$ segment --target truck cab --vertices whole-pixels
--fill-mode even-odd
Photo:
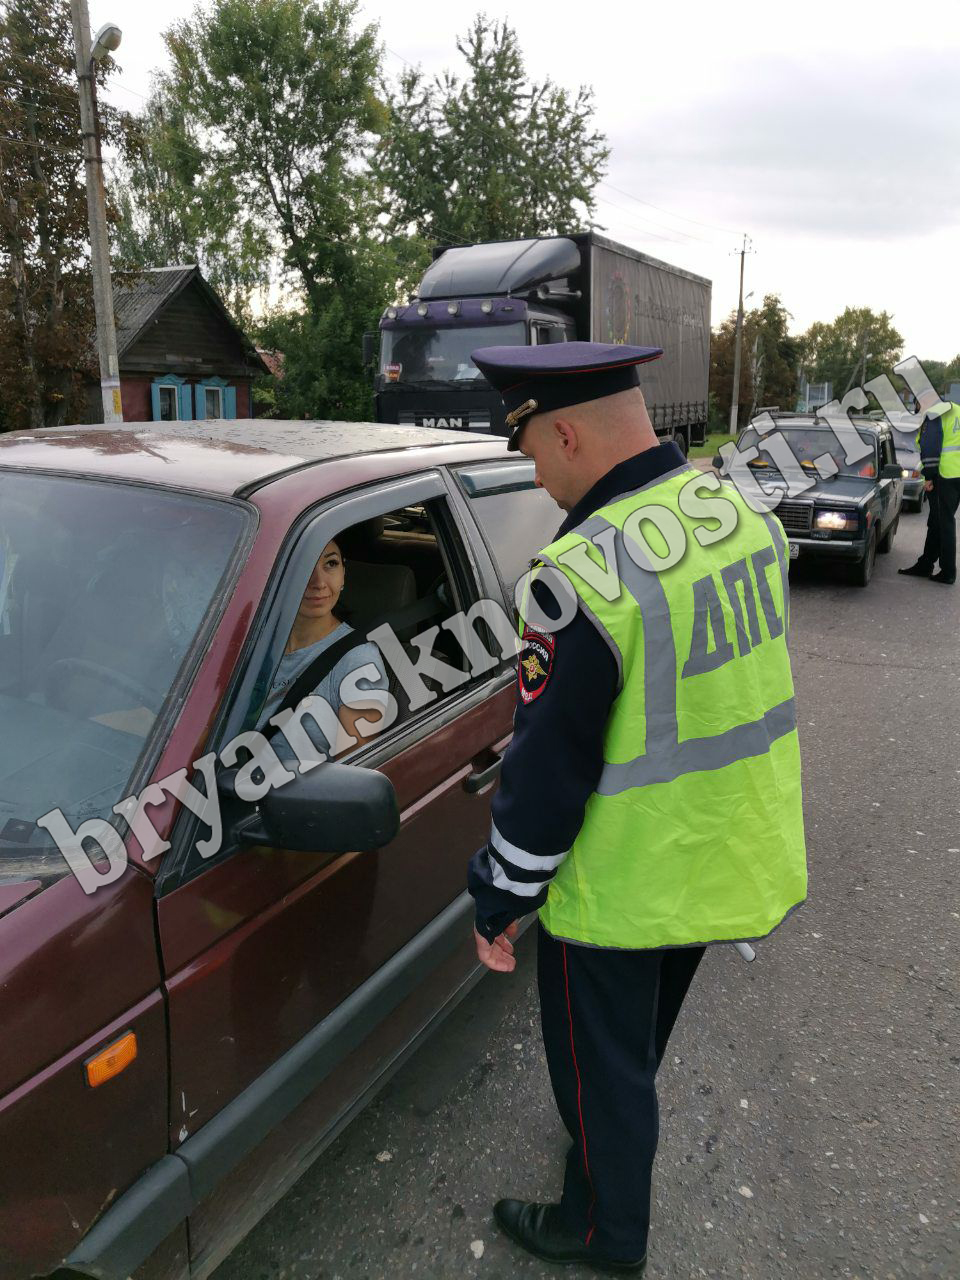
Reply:
[[[662,439],[672,438],[684,449],[703,440],[707,414],[710,282],[591,233],[476,244],[438,250],[413,299],[387,308],[381,318],[375,380],[375,417],[378,422],[507,435],[501,399],[472,363],[472,352],[487,345],[538,345],[577,340],[663,346],[664,356],[654,371],[645,370],[641,382],[654,428]]]
[[[568,303],[580,301],[580,292],[570,288],[569,278],[580,270],[580,253],[571,240],[559,239],[486,244],[442,251],[425,274],[416,298],[406,305],[388,307],[381,318],[379,363],[376,378],[376,419],[383,422],[506,434],[502,401],[471,360],[471,353],[480,347],[499,345],[537,345],[575,340],[578,334],[575,316],[543,301],[545,297]]]

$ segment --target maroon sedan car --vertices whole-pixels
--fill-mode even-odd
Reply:
[[[477,977],[464,865],[488,834],[488,799],[513,724],[515,657],[496,622],[514,618],[514,585],[561,521],[556,507],[534,484],[532,464],[490,437],[383,425],[238,421],[74,428],[0,437],[0,1277],[10,1280],[57,1276],[170,1280],[208,1276]],[[389,672],[390,724],[271,791],[257,765],[256,731],[316,565],[333,539],[344,549],[343,609],[357,632],[388,627],[401,653]]]

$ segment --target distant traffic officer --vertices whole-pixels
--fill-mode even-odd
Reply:
[[[908,568],[899,570],[900,574],[925,577],[942,584],[953,585],[956,581],[956,515],[960,502],[960,405],[943,401],[932,389],[919,396],[919,406],[926,414],[918,434],[918,445],[928,499],[927,533],[923,550],[917,562]],[[939,572],[933,573],[939,560]]]
[[[639,1272],[645,1266],[658,1117],[655,1078],[676,1018],[707,944],[764,937],[806,898],[806,872],[794,690],[787,647],[788,603],[786,542],[778,520],[754,513],[733,488],[689,466],[675,443],[658,443],[639,386],[638,366],[661,355],[660,349],[573,342],[535,348],[495,347],[474,352],[475,363],[504,397],[512,448],[535,460],[537,481],[567,514],[554,541],[538,556],[524,607],[514,738],[505,755],[489,843],[473,857],[467,879],[475,901],[478,957],[491,969],[511,971],[518,918],[538,910],[538,977],[543,1037],[555,1099],[571,1140],[560,1204],[502,1200],[493,1209],[498,1223],[524,1249],[545,1260]]]

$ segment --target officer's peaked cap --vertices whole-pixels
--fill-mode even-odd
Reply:
[[[544,413],[607,396],[639,385],[638,366],[662,356],[662,348],[586,342],[569,342],[538,346],[505,346],[485,347],[472,352],[472,360],[501,396],[506,410],[506,422],[511,431],[508,448],[518,450],[520,431],[526,419],[535,414]]]

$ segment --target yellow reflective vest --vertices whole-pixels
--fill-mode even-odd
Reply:
[[[775,516],[754,514],[735,489],[687,466],[611,503],[543,550],[539,561],[562,572],[614,655],[621,681],[606,728],[601,778],[586,807],[582,828],[549,889],[540,920],[554,937],[602,947],[641,949],[760,938],[806,897],[807,876],[801,801],[801,772],[792,676],[787,646],[788,601],[786,540]]]
[[[939,468],[939,475],[946,479],[960,478],[960,405],[950,402],[950,407],[941,417],[943,440]]]

